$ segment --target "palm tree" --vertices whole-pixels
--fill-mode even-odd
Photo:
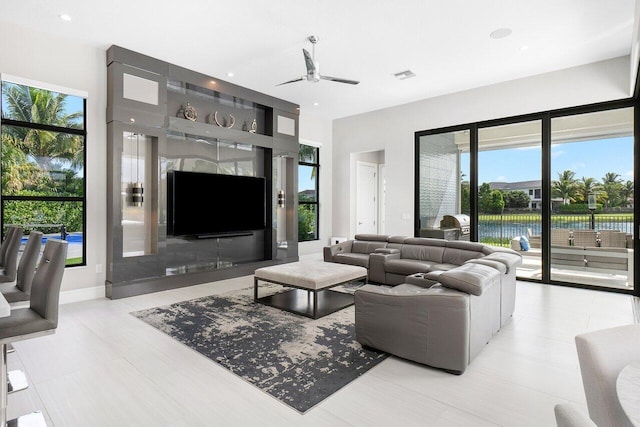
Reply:
[[[620,195],[622,188],[622,181],[619,174],[612,172],[607,172],[602,179],[602,187],[607,196],[606,201],[607,207],[615,206],[620,203]]]
[[[630,199],[631,200],[632,200],[634,195],[634,182],[631,180],[627,180],[623,185],[621,189],[621,195],[624,199],[626,205]]]
[[[578,187],[575,178],[575,172],[568,170],[566,170],[561,173],[558,173],[558,181],[552,181],[552,195],[556,197],[561,197],[564,205],[568,204],[575,199],[578,194]]]
[[[595,194],[599,192],[601,188],[600,184],[595,179],[590,177],[588,178],[582,177],[580,181],[577,184],[577,191],[580,198],[583,202],[587,202],[589,194]]]
[[[3,119],[7,119],[30,123],[38,123],[67,128],[82,128],[82,123],[78,122],[83,116],[83,112],[67,113],[66,108],[67,95],[36,88],[8,83],[4,83],[2,88],[5,107],[2,112]],[[65,159],[71,162],[73,168],[82,165],[83,157],[83,141],[81,136],[62,132],[38,129],[32,129],[16,126],[8,126],[3,131],[15,137],[16,147],[29,156],[46,170],[50,170],[55,159]]]

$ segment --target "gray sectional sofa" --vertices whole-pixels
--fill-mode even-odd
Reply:
[[[368,278],[370,282],[388,286],[367,285],[355,291],[356,337],[361,344],[382,350],[398,356],[456,373],[463,373],[469,363],[511,317],[515,308],[516,284],[516,267],[522,263],[522,256],[512,249],[495,247],[475,242],[369,234],[356,235],[354,239],[324,248],[324,261],[356,265],[368,268]]]

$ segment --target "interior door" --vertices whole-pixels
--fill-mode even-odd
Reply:
[[[378,233],[377,220],[378,205],[377,190],[377,165],[372,163],[357,161],[356,190],[356,198],[357,202],[356,209],[356,234],[365,234],[369,233],[374,234]]]

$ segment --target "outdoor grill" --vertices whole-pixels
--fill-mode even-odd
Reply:
[[[455,215],[444,215],[443,218],[440,222],[440,229],[452,229],[457,231],[453,235],[455,236],[453,240],[470,240],[470,219],[468,215],[462,214]]]

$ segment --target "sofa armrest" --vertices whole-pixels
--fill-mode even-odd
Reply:
[[[396,253],[384,253],[377,250],[369,255],[369,275],[368,280],[372,282],[386,284],[386,275],[385,264],[386,260],[391,259],[399,259],[400,255],[399,251],[395,248]]]
[[[341,242],[337,244],[329,246],[325,246],[323,249],[323,256],[325,262],[333,262],[333,257],[337,254],[341,252],[351,252],[353,240],[346,240],[348,241]]]
[[[374,252],[374,253],[387,254],[399,254],[400,252],[400,250],[395,248],[377,248]]]

